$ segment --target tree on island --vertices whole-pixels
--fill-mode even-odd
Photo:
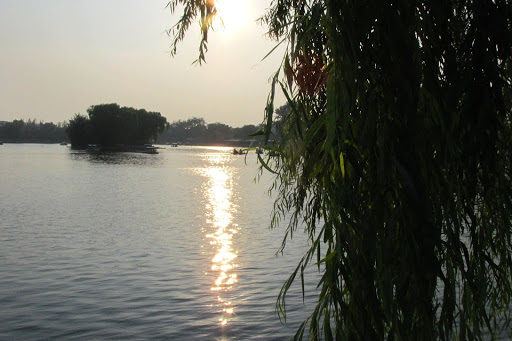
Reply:
[[[87,110],[88,116],[77,114],[71,119],[67,128],[67,133],[73,147],[85,147],[89,144],[99,144],[103,146],[108,147],[119,145],[141,145],[155,141],[159,133],[163,132],[167,125],[167,119],[156,112],[149,112],[143,109],[136,109],[129,107],[121,107],[117,104],[103,104],[92,106]]]
[[[67,134],[72,146],[77,147],[86,147],[92,140],[92,129],[88,117],[84,115],[79,114],[75,114],[75,116],[70,120],[68,125],[66,129]]]
[[[288,212],[292,215],[285,235],[290,235],[303,223],[312,245],[282,289],[278,306],[283,309],[286,293],[294,279],[310,263],[317,262],[322,269],[317,306],[295,335],[301,339],[307,325],[311,340],[433,340],[497,338],[502,329],[509,332],[512,295],[512,168],[511,92],[512,80],[512,5],[509,0],[480,0],[406,1],[274,0],[262,20],[268,27],[270,36],[287,44],[280,70],[275,74],[266,110],[265,137],[271,139],[275,88],[282,89],[292,110],[281,119],[285,135],[264,166],[277,173],[275,223]],[[200,46],[199,62],[204,61],[208,34],[216,12],[213,1],[175,0],[169,2],[170,9],[183,8],[183,15],[169,32],[174,35],[173,54],[195,17],[199,18],[203,34]]]

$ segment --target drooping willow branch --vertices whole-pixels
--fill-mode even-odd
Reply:
[[[510,331],[512,291],[512,185],[511,180],[512,150],[512,5],[509,0],[484,0],[404,1],[274,0],[262,20],[268,27],[270,36],[288,45],[279,71],[272,79],[272,88],[267,105],[265,130],[268,156],[260,156],[264,166],[278,174],[274,189],[277,195],[273,222],[280,223],[284,215],[292,214],[285,233],[289,236],[302,226],[310,239],[311,247],[283,287],[277,305],[283,315],[286,291],[310,263],[320,264],[322,274],[317,305],[295,336],[302,339],[308,325],[310,339],[442,340],[495,338]],[[199,6],[207,3],[194,1],[174,1],[185,5],[184,20],[177,27],[174,47],[195,17],[206,18]],[[274,93],[280,88],[286,96],[290,110],[278,120],[274,120]]]

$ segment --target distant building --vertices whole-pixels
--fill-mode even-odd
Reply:
[[[5,125],[10,122],[4,121],[0,121],[0,127]]]

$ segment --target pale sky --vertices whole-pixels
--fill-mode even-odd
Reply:
[[[260,61],[276,43],[264,37],[265,29],[255,22],[269,5],[270,0],[223,0],[228,7],[224,17],[226,28],[209,34],[209,47],[206,66],[191,65],[197,57],[200,38],[197,24],[178,48],[178,55],[174,58],[169,55],[171,40],[164,32],[178,20],[178,15],[172,16],[166,6],[167,0],[0,0],[0,120],[26,119],[30,118],[55,123],[70,119],[76,113],[85,114],[88,107],[95,104],[111,103],[160,112],[170,122],[195,116],[204,118],[208,123],[221,122],[235,127],[262,122],[265,104],[270,89],[269,78],[280,64],[282,53],[276,53],[264,61]],[[283,96],[277,98],[277,105],[284,103]],[[229,12],[236,8],[238,18]]]

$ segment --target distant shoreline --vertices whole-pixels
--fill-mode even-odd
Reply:
[[[178,147],[189,146],[193,146],[222,147],[240,147],[244,148],[253,147],[258,147],[259,145],[257,141],[254,141],[251,146],[251,141],[246,141],[242,140],[240,141],[227,141],[211,142],[197,143],[199,142],[191,143],[177,143]],[[32,141],[28,142],[20,142],[0,141],[4,144],[40,144],[55,145],[59,145],[63,143],[66,143],[68,147],[72,147],[69,141],[53,142],[36,142]],[[167,146],[171,147],[174,143],[154,143],[153,145],[163,146]],[[77,147],[76,150],[80,150],[82,149]]]
[[[64,143],[85,144],[106,143],[113,144],[130,142],[147,143],[156,139],[155,143],[164,145],[173,144],[199,146],[252,147],[260,146],[261,136],[264,129],[263,124],[255,125],[250,124],[235,128],[222,123],[208,123],[202,118],[193,117],[189,119],[175,121],[169,124],[162,130],[150,136],[143,137],[138,135],[131,138],[125,136],[118,131],[115,135],[121,134],[123,138],[111,140],[111,133],[105,133],[107,137],[102,138],[98,136],[77,139],[81,128],[73,134],[70,130],[70,123],[66,122],[56,124],[40,122],[33,120],[23,121],[25,120],[0,121],[0,142],[7,143],[57,144]],[[100,110],[104,105],[92,106],[90,110]],[[89,118],[83,115],[78,117],[87,124]],[[75,139],[70,139],[70,133]],[[140,128],[133,130],[140,132]],[[121,131],[126,131],[125,126]],[[119,107],[113,104],[109,106]],[[128,108],[118,108],[119,110]],[[77,116],[71,122],[77,119]]]
[[[63,142],[68,144],[68,146],[70,142],[68,141],[50,141],[52,142],[47,141],[43,142],[37,141],[21,141],[23,142],[16,141],[14,142],[6,140],[0,140],[4,145],[7,144],[58,144],[56,145],[63,143]]]

